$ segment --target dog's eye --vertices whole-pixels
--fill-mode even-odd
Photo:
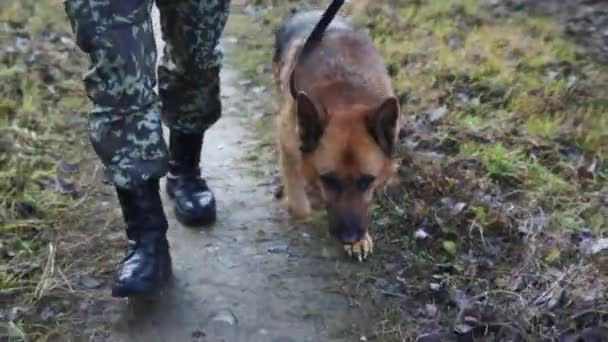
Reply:
[[[340,192],[342,188],[342,185],[340,181],[337,176],[333,173],[328,173],[320,176],[320,178],[326,188],[331,191],[336,192]]]
[[[363,174],[365,175],[362,175],[357,179],[356,184],[357,189],[361,192],[363,192],[367,191],[375,179],[375,177],[371,175]]]

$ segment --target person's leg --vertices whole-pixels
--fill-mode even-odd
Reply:
[[[170,129],[170,152],[169,173],[167,179],[167,192],[174,201],[176,216],[184,225],[211,224],[216,218],[215,197],[200,174],[199,164],[204,132],[221,117],[220,83],[219,74],[221,66],[222,54],[219,45],[219,39],[223,31],[229,12],[229,0],[156,0],[160,13],[163,38],[166,43],[163,58],[158,70],[159,84],[159,92],[162,103],[162,117],[164,122]]]
[[[79,48],[90,56],[91,65],[84,77],[86,91],[94,106],[89,118],[89,133],[92,146],[104,165],[107,176],[115,186],[127,227],[128,248],[126,257],[121,261],[116,272],[113,295],[121,297],[154,292],[171,274],[171,262],[168,243],[166,239],[167,224],[159,194],[159,180],[168,170],[168,156],[166,144],[163,140],[159,101],[154,89],[156,82],[155,73],[156,51],[150,15],[152,0],[65,0],[64,5]]]

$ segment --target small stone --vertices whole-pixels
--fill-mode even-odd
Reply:
[[[16,37],[14,42],[14,46],[19,50],[22,52],[24,52],[29,48],[30,44],[30,40],[26,38],[20,37]]]
[[[58,162],[56,167],[58,171],[66,173],[74,173],[78,171],[78,165],[75,163],[70,163],[63,161],[59,161],[61,162]]]
[[[122,241],[124,238],[124,233],[122,232],[114,232],[106,235],[106,239],[111,242],[113,242]]]
[[[423,240],[429,237],[429,234],[422,229],[417,229],[415,233],[415,239],[422,240]]]
[[[243,13],[249,16],[256,16],[257,12],[257,11],[254,6],[250,5],[248,5],[243,9]]]
[[[493,261],[492,260],[488,258],[482,257],[483,258],[479,258],[477,262],[480,269],[485,270],[491,270],[493,269],[495,265]]]
[[[434,304],[429,304],[431,303],[427,304],[426,303],[424,310],[425,316],[429,317],[430,318],[436,317],[438,310],[437,306]]]
[[[434,122],[442,118],[448,111],[447,105],[446,107],[445,105],[432,110],[429,114],[429,120],[432,122]]]
[[[86,289],[97,289],[101,288],[104,284],[104,280],[86,275],[80,277],[78,282],[80,286]]]
[[[209,321],[208,326],[205,330],[206,334],[211,337],[220,337],[227,341],[233,340],[232,338],[236,337],[238,322],[237,318],[235,316],[231,311],[226,309],[227,310],[222,310],[213,315]]]
[[[192,338],[199,339],[204,338],[206,335],[204,331],[200,330],[196,330],[191,333]]]
[[[229,36],[224,39],[227,43],[232,44],[236,44],[239,40],[238,38],[233,36]]]
[[[75,43],[74,40],[73,40],[68,37],[61,37],[60,40],[61,44],[69,48],[71,48],[75,47]]]
[[[439,291],[441,289],[441,285],[438,283],[430,283],[430,289],[434,291]]]
[[[265,93],[267,90],[267,88],[263,86],[255,86],[257,87],[253,87],[251,90],[254,94],[259,95]]]
[[[466,203],[462,202],[458,202],[452,207],[451,212],[452,215],[457,215],[461,213],[466,206]]]
[[[454,331],[459,334],[466,334],[470,333],[473,329],[473,328],[475,328],[470,325],[466,324],[462,323],[464,324],[458,324],[454,326]]]
[[[450,37],[449,39],[448,37],[447,43],[448,47],[453,50],[456,49],[460,48],[462,45],[462,40],[457,37]]]
[[[31,66],[39,60],[39,57],[43,54],[39,51],[33,51],[33,52],[28,54],[25,59],[25,63],[27,66]]]
[[[604,251],[608,251],[608,238],[604,238],[597,241],[591,246],[590,251],[592,255],[599,254],[599,253]]]
[[[273,246],[267,249],[271,253],[279,254],[283,254],[288,252],[288,245],[284,244],[279,245]]]

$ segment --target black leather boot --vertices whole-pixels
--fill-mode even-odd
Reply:
[[[175,214],[177,218],[182,224],[191,226],[196,225],[205,225],[213,223],[216,219],[216,204],[214,195],[202,177],[199,165],[203,139],[203,134],[185,134],[171,130],[170,135],[170,151],[169,172],[167,176],[167,190],[168,194],[174,201]]]
[[[155,293],[170,279],[172,272],[171,260],[166,233],[168,225],[163,209],[159,191],[159,182],[156,180],[147,182],[135,190],[117,189],[118,196],[127,228],[128,246],[126,256],[120,263],[114,275],[114,285],[112,291],[113,297],[128,297],[142,295],[147,295]]]

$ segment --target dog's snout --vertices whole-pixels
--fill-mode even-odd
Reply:
[[[338,231],[338,235],[337,238],[341,241],[347,243],[353,243],[362,240],[364,236],[364,234],[363,230],[359,229],[345,229],[347,230],[342,230]]]
[[[366,230],[366,223],[367,221],[364,215],[349,211],[339,211],[334,213],[332,223],[332,233],[341,241],[347,243],[352,243],[360,240],[364,238]]]

